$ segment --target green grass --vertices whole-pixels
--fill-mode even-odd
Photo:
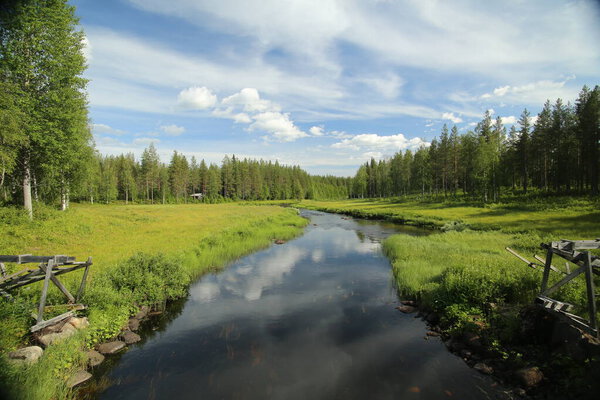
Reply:
[[[174,205],[130,206],[76,205],[64,214],[42,207],[37,210],[37,219],[31,223],[18,209],[0,209],[0,220],[6,232],[0,239],[3,254],[68,254],[84,259],[92,255],[94,261],[83,302],[89,306],[87,313],[91,326],[74,337],[46,349],[41,361],[30,367],[14,368],[8,366],[5,357],[7,352],[27,342],[28,327],[32,322],[29,315],[39,297],[39,286],[21,289],[16,303],[0,302],[0,378],[11,398],[33,399],[70,398],[74,394],[64,386],[68,376],[85,364],[81,351],[116,335],[132,313],[136,311],[135,305],[155,305],[185,295],[188,284],[207,271],[223,267],[227,263],[254,250],[267,246],[276,238],[289,239],[298,234],[306,223],[294,209],[229,203],[216,205]],[[82,273],[74,273],[60,277],[69,290],[75,292]],[[52,287],[47,304],[59,304],[65,302],[59,292]],[[9,269],[14,270],[19,266],[11,265]]]

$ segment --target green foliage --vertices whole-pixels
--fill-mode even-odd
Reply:
[[[102,286],[106,285],[123,297],[129,303],[135,303],[141,305],[151,305],[184,296],[189,279],[179,259],[173,256],[168,257],[163,254],[148,254],[138,253],[127,260],[110,269],[107,273],[97,278],[96,283]],[[109,281],[104,284],[104,280]]]

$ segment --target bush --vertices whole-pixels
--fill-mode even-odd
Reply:
[[[168,257],[162,254],[151,255],[142,253],[138,253],[114,268],[109,269],[106,273],[97,278],[99,286],[109,287],[128,303],[132,302],[141,305],[151,305],[185,296],[187,286],[190,281],[189,275],[185,272],[181,261],[176,257]]]

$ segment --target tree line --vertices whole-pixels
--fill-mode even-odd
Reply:
[[[485,201],[498,201],[501,191],[506,189],[525,194],[533,188],[544,192],[599,195],[600,149],[600,87],[596,86],[593,90],[584,85],[574,105],[558,99],[552,104],[548,100],[534,120],[526,108],[522,113],[518,122],[507,131],[500,117],[493,120],[488,110],[473,131],[460,134],[456,125],[449,129],[445,124],[439,137],[433,139],[429,147],[422,147],[414,152],[409,150],[397,153],[391,158],[378,161],[372,159],[359,168],[353,179],[350,191],[350,197],[387,197],[417,194],[424,196],[453,196],[465,194]]]
[[[331,176],[312,176],[298,166],[284,166],[276,162],[248,159],[241,160],[234,155],[224,157],[220,165],[212,163],[207,164],[203,159],[199,161],[193,156],[188,159],[184,154],[174,151],[169,163],[162,163],[155,147],[152,144],[143,151],[141,158],[137,160],[132,153],[115,156],[95,155],[86,172],[87,177],[73,195],[76,199],[84,201],[109,203],[116,200],[152,203],[186,203],[192,201],[217,202],[225,200],[266,200],[347,198],[350,179]]]

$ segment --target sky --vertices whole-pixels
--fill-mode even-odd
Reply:
[[[600,83],[600,1],[531,0],[497,1],[295,0],[70,0],[85,32],[90,120],[97,149],[103,154],[135,153],[137,157],[151,143],[155,144],[163,162],[168,163],[174,150],[219,164],[226,154],[299,165],[312,174],[354,175],[358,166],[372,157],[382,159],[400,151],[427,146],[445,124],[457,126],[462,133],[472,129],[488,109],[494,118],[500,116],[508,129],[516,122],[525,107],[535,116],[547,99],[573,102],[584,84],[592,87]]]

